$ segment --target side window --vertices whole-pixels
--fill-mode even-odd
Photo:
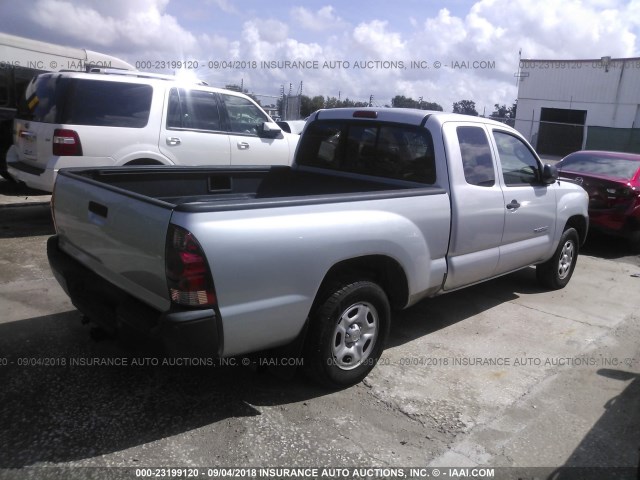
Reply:
[[[459,143],[464,171],[465,179],[468,184],[485,187],[490,187],[495,185],[495,174],[490,146],[485,131],[479,127],[465,127],[456,128]]]
[[[228,114],[231,132],[253,135],[257,135],[261,124],[269,120],[267,116],[252,102],[244,98],[232,95],[221,94],[225,106]]]
[[[182,119],[184,114],[182,111],[182,106],[180,102],[180,95],[177,88],[173,88],[170,90],[169,99],[167,113],[167,121],[166,126],[168,129],[177,128],[182,128]]]
[[[215,93],[201,90],[190,90],[173,88],[170,92],[167,116],[167,128],[179,128],[199,130],[216,131],[222,130],[219,111],[218,102]]]
[[[500,159],[504,181],[507,186],[532,185],[540,180],[539,163],[529,148],[518,138],[508,133],[496,130],[493,133]]]

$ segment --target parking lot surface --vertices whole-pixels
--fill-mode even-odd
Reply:
[[[95,341],[53,276],[46,260],[45,242],[54,231],[45,195],[30,205],[26,193],[0,179],[0,467],[5,475],[17,475],[27,467],[60,466],[86,467],[313,466],[545,467],[551,469],[565,466],[638,467],[640,440],[640,258],[621,240],[592,235],[580,257],[573,279],[565,289],[548,293],[537,286],[532,268],[476,286],[422,302],[408,310],[394,313],[390,341],[380,363],[362,384],[340,391],[327,391],[287,369],[243,359],[223,366],[163,366],[151,347],[138,351],[112,340]]]

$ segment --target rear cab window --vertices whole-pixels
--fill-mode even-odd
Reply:
[[[297,159],[299,165],[356,173],[360,174],[415,182],[433,185],[436,181],[436,174],[434,148],[430,133],[424,128],[402,125],[336,120],[321,120],[310,123],[301,139]]]

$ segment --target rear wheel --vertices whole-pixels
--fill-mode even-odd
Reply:
[[[578,256],[579,250],[579,237],[577,231],[573,228],[567,228],[563,233],[558,246],[552,258],[545,263],[537,265],[536,272],[538,281],[545,287],[554,290],[564,288],[568,283],[574,271]]]
[[[358,281],[350,283],[337,285],[328,291],[323,301],[317,306],[312,314],[310,329],[307,336],[306,351],[306,365],[308,370],[317,381],[330,388],[341,388],[356,384],[366,377],[376,364],[382,353],[388,335],[390,324],[390,308],[388,299],[381,287],[371,281]]]

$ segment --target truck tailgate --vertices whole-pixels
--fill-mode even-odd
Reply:
[[[172,205],[157,201],[145,201],[100,185],[96,182],[88,182],[73,176],[58,175],[53,201],[53,207],[57,232],[60,239],[60,248],[68,254],[107,280],[160,311],[168,310],[170,304],[165,274],[165,245],[168,226],[172,213]]]

